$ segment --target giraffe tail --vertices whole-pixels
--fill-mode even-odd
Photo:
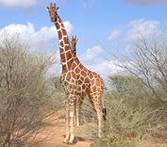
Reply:
[[[103,120],[106,121],[107,112],[105,107],[103,107],[102,110]]]

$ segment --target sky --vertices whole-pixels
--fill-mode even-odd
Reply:
[[[73,35],[77,36],[79,40],[77,46],[77,54],[83,64],[90,69],[98,73],[105,78],[111,75],[119,73],[122,70],[114,64],[121,62],[112,56],[122,56],[130,52],[131,44],[136,41],[141,36],[148,38],[157,36],[161,34],[166,30],[167,24],[167,0],[102,0],[38,0],[0,0],[0,34],[2,37],[4,32],[10,35],[17,34],[29,44],[31,53],[41,53],[53,56],[56,61],[51,71],[56,74],[60,74],[61,68],[60,64],[57,34],[54,24],[50,21],[46,7],[51,2],[55,2],[60,8],[58,11],[59,16],[61,17],[68,32],[69,38]]]

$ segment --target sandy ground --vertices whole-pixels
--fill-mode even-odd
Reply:
[[[40,134],[38,135],[36,139],[41,141],[42,142],[35,146],[42,147],[90,147],[91,141],[88,137],[79,136],[76,134],[81,134],[76,132],[81,132],[84,128],[85,130],[85,125],[79,127],[75,129],[76,135],[75,144],[71,145],[70,145],[63,143],[64,138],[65,134],[65,121],[63,115],[64,117],[63,111],[59,111],[55,113],[54,112],[49,114],[50,115],[46,118],[44,127],[45,126],[42,130]]]
[[[45,120],[44,123],[44,127],[43,127],[41,132],[40,133],[36,138],[36,140],[40,140],[41,142],[37,145],[34,146],[37,147],[90,147],[90,145],[93,141],[94,140],[90,137],[92,133],[91,131],[92,129],[96,130],[96,125],[94,124],[85,124],[75,128],[76,139],[75,140],[75,144],[71,145],[65,144],[63,142],[65,135],[65,126],[64,111],[60,110],[62,111],[55,112],[51,112]],[[167,147],[167,144],[155,143],[150,143],[153,141],[144,141],[140,143],[139,144],[137,147]]]

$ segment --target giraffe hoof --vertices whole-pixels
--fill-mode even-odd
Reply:
[[[74,140],[71,140],[67,143],[70,144],[74,144]]]
[[[69,143],[68,140],[64,140],[63,143],[68,144]]]
[[[70,137],[70,141],[69,139],[68,144],[74,144],[75,137],[73,135]]]
[[[69,136],[65,138],[63,142],[63,143],[68,144],[69,142]]]

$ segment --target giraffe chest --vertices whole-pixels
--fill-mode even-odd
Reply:
[[[65,92],[67,93],[71,93],[77,95],[83,96],[86,95],[89,88],[89,81],[90,81],[88,77],[89,76],[85,76],[85,77],[79,74],[74,73],[76,72],[70,71],[72,72],[63,73],[61,76],[61,83],[64,88]]]

